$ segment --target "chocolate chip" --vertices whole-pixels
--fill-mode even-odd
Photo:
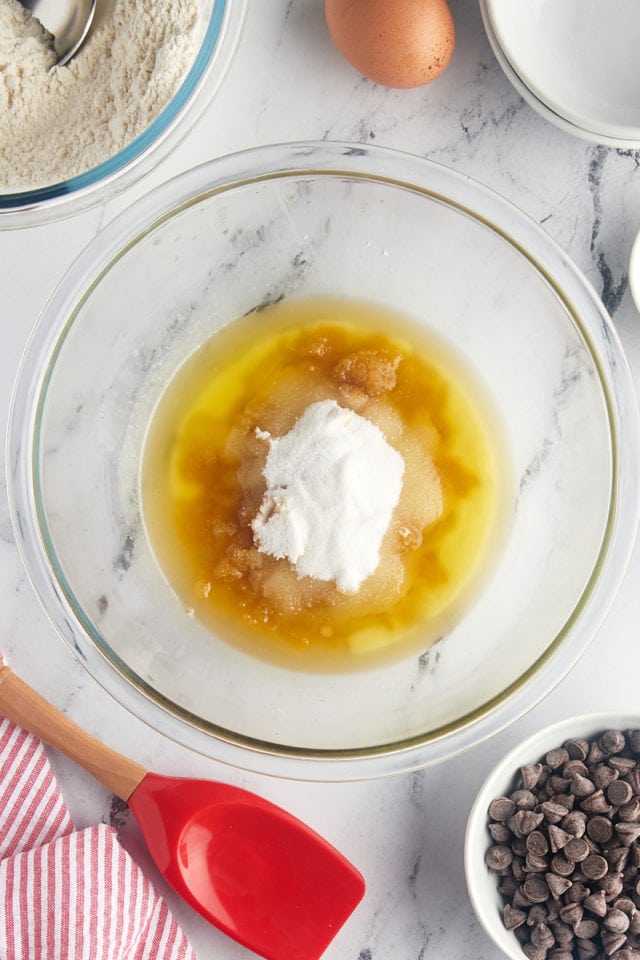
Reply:
[[[574,863],[583,861],[590,855],[590,847],[586,840],[579,838],[572,838],[565,846],[563,852],[566,858]]]
[[[550,950],[547,956],[546,960],[573,960],[573,955],[572,951],[561,948],[555,948]]]
[[[603,919],[603,925],[609,930],[615,933],[625,933],[629,927],[629,916],[624,912],[619,909],[611,908]]]
[[[565,894],[565,899],[569,902],[583,903],[590,893],[590,888],[586,886],[583,882],[573,880],[570,887]]]
[[[550,846],[552,851],[555,853],[564,848],[573,837],[557,825],[550,825],[548,829]]]
[[[590,745],[587,760],[588,765],[590,766],[604,760],[607,755],[606,751],[603,750],[597,742],[593,741]]]
[[[548,858],[544,856],[540,856],[530,853],[528,853],[525,859],[524,871],[528,873],[536,873],[540,874],[545,872],[548,868]]]
[[[553,923],[559,919],[559,913],[561,906],[561,901],[552,899],[544,905],[548,914],[546,922]]]
[[[490,817],[496,821],[505,821],[515,814],[517,808],[515,803],[507,797],[500,797],[493,800],[490,805],[488,811]]]
[[[578,759],[583,761],[587,758],[589,751],[589,744],[587,740],[583,739],[568,739],[563,745],[567,751],[571,759]],[[639,739],[639,748],[640,746],[640,737]]]
[[[624,869],[631,852],[634,848],[621,846],[615,848],[603,850],[603,854],[609,865],[610,872],[615,873],[620,873]]]
[[[634,795],[636,796],[640,795],[640,769],[635,761],[635,767],[624,775],[624,779],[631,785]]]
[[[580,801],[580,805],[583,810],[592,813],[609,813],[612,811],[612,807],[607,801],[602,790],[598,789],[591,795]]]
[[[498,884],[498,890],[504,898],[508,900],[512,898],[519,884],[517,880],[511,875],[506,875],[508,876],[501,877]]]
[[[531,902],[524,892],[522,885],[520,884],[517,888],[513,896],[512,903],[513,906],[519,908],[527,908],[531,906]]]
[[[539,782],[542,772],[544,766],[540,763],[525,765],[520,768],[520,772],[523,788],[527,790],[532,790]]]
[[[569,792],[573,782],[573,780],[555,774],[549,777],[548,785],[549,789],[556,798],[557,800],[562,795]]]
[[[575,868],[575,864],[567,859],[563,854],[555,854],[551,860],[550,865],[552,871],[557,875],[564,877],[570,877],[574,872]]]
[[[577,924],[574,930],[575,936],[581,939],[591,939],[598,934],[600,927],[597,921],[590,919],[584,919],[578,924]]]
[[[626,739],[623,733],[617,730],[609,730],[604,733],[598,741],[598,745],[604,753],[610,755],[622,752],[626,746]]]
[[[637,762],[632,758],[624,756],[615,756],[609,758],[608,763],[609,767],[617,771],[623,777],[633,771]]]
[[[626,944],[626,935],[604,930],[601,935],[602,942],[607,956],[612,956],[618,950]]]
[[[606,790],[607,800],[614,806],[621,806],[628,803],[631,800],[633,793],[631,786],[623,780],[613,780]]]
[[[579,960],[595,960],[598,953],[598,947],[590,940],[577,939],[576,944]]]
[[[538,923],[545,923],[549,918],[549,911],[546,903],[544,904],[535,904],[529,908],[527,919],[527,923],[529,926],[533,926]]]
[[[611,901],[618,897],[623,892],[623,884],[622,875],[610,873],[598,881],[598,886],[604,891],[606,900]]]
[[[489,848],[486,854],[485,860],[487,865],[492,872],[501,872],[511,865],[513,858],[513,853],[510,847],[502,844],[496,845]]]
[[[507,822],[509,827],[517,837],[523,838],[537,828],[544,819],[543,814],[528,810],[518,810]]]
[[[612,781],[616,780],[619,776],[619,772],[611,767],[607,763],[603,763],[596,766],[592,772],[592,778],[597,788],[604,791]]]
[[[490,823],[488,828],[492,837],[496,843],[507,843],[511,839],[513,835],[506,825],[503,823],[497,822],[499,823]]]
[[[635,795],[630,802],[626,803],[618,809],[617,813],[618,819],[627,822],[640,822],[640,798]]]
[[[624,945],[616,954],[616,960],[640,960],[640,950]]]
[[[596,786],[590,778],[577,774],[572,779],[570,786],[571,792],[576,798],[583,799],[590,796],[596,792]]]
[[[514,791],[510,796],[510,799],[515,803],[518,809],[533,810],[537,804],[537,800],[534,794],[529,790],[522,789]]]
[[[559,920],[551,925],[556,941],[559,946],[567,947],[573,943],[574,937],[573,928]]]
[[[529,960],[546,960],[547,954],[547,947],[538,947],[531,943],[525,943],[522,948],[524,953]]]
[[[568,878],[560,876],[554,873],[547,873],[545,876],[546,883],[551,894],[554,899],[559,899],[572,885],[571,881]]]
[[[607,904],[605,894],[603,890],[600,890],[589,895],[584,901],[584,907],[592,913],[599,917],[604,917],[607,912]]]
[[[526,838],[525,844],[528,852],[537,856],[543,856],[549,852],[549,843],[547,838],[544,833],[539,830],[533,830]]]
[[[531,932],[531,943],[536,946],[548,949],[554,945],[555,941],[554,935],[546,924],[541,922],[532,927]]]
[[[596,854],[590,854],[584,861],[581,866],[583,874],[591,880],[598,880],[602,878],[607,874],[609,867],[605,858]]]
[[[567,762],[562,769],[562,776],[568,779],[572,779],[575,775],[580,775],[585,777],[589,777],[589,770],[585,763],[582,760],[574,759]]]
[[[550,893],[549,887],[544,880],[537,878],[529,878],[523,885],[523,890],[524,894],[531,903],[538,903],[546,901],[549,897]]]
[[[560,824],[565,831],[575,837],[581,837],[585,834],[587,821],[587,815],[582,811],[570,811],[560,823]]]
[[[625,913],[630,916],[634,915],[637,911],[637,907],[632,899],[628,897],[621,897],[613,902],[613,908],[621,910]]]
[[[581,905],[577,903],[572,903],[563,907],[559,912],[560,918],[566,923],[573,928],[583,919],[583,909]]]
[[[544,818],[548,823],[557,824],[561,822],[567,814],[567,810],[564,805],[551,801],[545,801],[540,805],[539,809],[543,814]]]
[[[618,837],[624,845],[631,846],[640,836],[640,823],[619,822],[615,824],[615,831]]]
[[[511,905],[507,903],[504,908],[503,913],[503,923],[506,929],[510,931],[515,929],[525,923],[527,915],[522,909],[514,909]]]
[[[545,761],[548,767],[553,770],[557,769],[567,763],[570,759],[569,753],[565,747],[562,747],[553,749],[546,754]]]
[[[601,844],[611,839],[613,832],[613,825],[609,819],[601,815],[595,815],[587,822],[586,832],[587,836],[595,842]]]

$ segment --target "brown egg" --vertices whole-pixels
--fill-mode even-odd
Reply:
[[[453,18],[446,0],[325,0],[325,14],[330,33],[337,47],[345,57],[360,73],[381,84],[397,88],[409,88],[429,83],[442,73],[450,61],[455,46],[455,28]]]

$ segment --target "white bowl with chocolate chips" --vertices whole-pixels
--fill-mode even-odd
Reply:
[[[618,960],[640,959],[640,716],[604,713],[571,718],[544,729],[513,749],[491,772],[477,795],[469,817],[465,843],[465,870],[470,897],[479,921],[500,949],[513,960],[599,960],[613,956]]]

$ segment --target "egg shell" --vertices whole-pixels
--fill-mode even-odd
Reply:
[[[329,30],[335,44],[346,59],[363,75],[385,86],[397,88],[408,88],[427,84],[441,74],[451,59],[455,43],[455,27],[453,17],[446,0],[325,0],[325,14]]]

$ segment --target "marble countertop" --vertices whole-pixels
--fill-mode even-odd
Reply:
[[[627,271],[632,242],[640,224],[640,152],[606,148],[577,139],[543,121],[509,85],[492,53],[483,30],[477,0],[451,0],[458,38],[454,58],[442,77],[427,87],[404,91],[385,89],[359,76],[337,53],[326,30],[322,0],[250,0],[247,20],[237,53],[217,98],[179,149],[142,183],[109,203],[64,222],[27,230],[0,233],[0,412],[6,425],[13,378],[31,327],[57,280],[88,241],[130,200],[177,172],[212,157],[263,143],[308,139],[346,140],[391,146],[442,162],[498,191],[542,225],[587,276],[610,312],[635,374],[640,373],[640,319],[629,294]],[[30,588],[14,542],[5,493],[0,498],[0,572],[3,610],[0,644],[15,671],[90,731],[154,770],[222,779],[252,789],[291,810],[336,844],[364,872],[368,885],[367,897],[328,949],[326,959],[383,960],[498,960],[499,954],[476,921],[465,887],[463,856],[465,821],[475,793],[488,771],[511,745],[553,720],[595,709],[635,710],[638,706],[637,682],[640,555],[636,551],[627,578],[603,627],[580,662],[549,696],[512,727],[467,754],[434,768],[386,780],[349,784],[285,782],[235,770],[191,754],[147,728],[118,705],[88,675],[53,632]],[[111,820],[122,827],[124,840],[150,871],[203,960],[242,960],[250,954],[205,923],[168,891],[147,860],[134,824],[113,798],[68,762],[55,755],[53,761],[77,826]]]

